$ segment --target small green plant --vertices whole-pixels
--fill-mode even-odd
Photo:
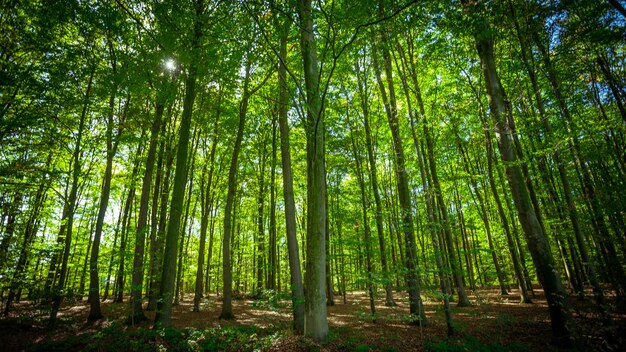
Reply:
[[[359,345],[354,348],[354,351],[357,352],[366,352],[370,351],[370,347],[367,345]]]

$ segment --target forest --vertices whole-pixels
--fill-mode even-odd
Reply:
[[[474,351],[581,350],[618,351],[626,349],[626,0],[181,0],[6,0],[0,6],[0,351]]]

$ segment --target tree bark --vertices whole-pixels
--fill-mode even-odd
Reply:
[[[109,102],[109,113],[107,117],[106,134],[106,164],[103,179],[98,213],[96,221],[96,226],[91,249],[91,253],[89,265],[90,271],[89,299],[90,305],[90,311],[88,316],[88,320],[97,320],[103,318],[100,305],[99,289],[100,291],[98,265],[100,244],[104,222],[109,200],[111,184],[113,159],[117,151],[119,132],[114,141],[113,132],[113,119],[115,106],[115,101],[117,90],[117,84],[113,82],[113,86]],[[112,75],[116,76],[116,64],[115,53],[111,41],[107,39],[111,57]],[[113,81],[117,78],[113,76]]]
[[[178,240],[180,229],[180,221],[184,199],[187,175],[187,161],[192,113],[195,97],[195,88],[196,82],[198,53],[203,29],[200,18],[204,11],[204,0],[196,0],[195,5],[195,18],[192,45],[192,60],[187,74],[183,110],[179,132],[178,145],[173,193],[170,208],[170,216],[167,228],[165,248],[163,258],[163,268],[160,295],[160,299],[157,305],[157,313],[155,319],[155,326],[169,327],[171,323],[172,300],[174,292],[176,275],[176,258],[178,246]]]
[[[200,301],[203,296],[203,272],[205,257],[206,236],[209,223],[209,217],[211,210],[211,206],[213,190],[212,186],[218,137],[218,123],[220,115],[220,110],[221,94],[219,93],[217,108],[217,112],[215,122],[213,129],[213,137],[209,154],[209,160],[204,164],[200,187],[201,189],[201,213],[200,236],[199,253],[197,263],[195,289],[193,304],[193,312],[200,312]],[[210,256],[211,250],[209,250],[207,261],[207,267],[210,262]],[[212,247],[212,235],[211,237],[209,247]],[[207,164],[211,165],[207,174]],[[205,291],[208,293],[208,286]]]
[[[357,75],[357,82],[363,116],[363,122],[365,130],[365,138],[370,174],[370,182],[373,193],[375,208],[375,217],[376,223],[383,276],[385,280],[385,294],[386,292],[385,303],[386,306],[397,306],[393,298],[392,283],[390,276],[389,265],[387,259],[384,230],[383,229],[383,214],[382,205],[379,188],[376,161],[372,139],[372,134],[370,124],[370,117],[368,101],[367,78],[360,75],[358,63],[355,67]]]
[[[313,26],[312,0],[300,0],[298,6],[300,29],[300,46],[303,62],[303,70],[305,79],[306,101],[307,198],[307,222],[306,263],[305,322],[304,331],[305,335],[317,341],[325,341],[328,337],[328,327],[325,289],[326,241],[326,183],[324,145],[325,141],[325,131],[323,109],[323,102],[320,96],[318,59],[317,61],[317,48]]]
[[[93,81],[95,73],[95,66],[91,72],[85,94],[83,107],[80,117],[72,159],[72,168],[70,192],[64,208],[58,240],[62,245],[62,249],[54,256],[61,257],[61,267],[58,272],[51,262],[51,268],[54,268],[55,276],[58,276],[58,280],[54,286],[52,294],[52,304],[49,325],[55,325],[57,314],[63,299],[62,292],[65,285],[65,282],[72,238],[72,230],[77,199],[79,183],[79,178],[81,170],[81,146],[91,94]]]
[[[382,45],[383,63],[388,87],[386,88],[381,76],[381,72],[377,55],[377,48],[373,48],[373,64],[378,84],[384,105],[393,142],[393,148],[395,159],[395,173],[397,181],[398,195],[400,207],[401,226],[405,241],[405,263],[407,270],[406,278],[408,286],[410,313],[413,317],[413,322],[418,324],[426,322],[421,297],[421,291],[418,274],[417,256],[413,223],[412,207],[408,182],[408,175],[405,168],[404,148],[401,140],[399,126],[391,60],[391,56],[387,47],[388,43],[387,35],[382,29],[379,34]],[[387,88],[390,92],[387,98]],[[382,7],[378,8],[382,11]]]
[[[138,322],[147,320],[142,308],[142,296],[144,276],[144,256],[146,237],[149,228],[147,223],[151,188],[155,162],[157,153],[157,144],[163,115],[165,106],[166,93],[157,97],[156,104],[155,114],[151,128],[151,132],[147,157],[146,155],[145,169],[142,181],[142,185],[136,231],[135,246],[133,261],[132,283],[131,292],[129,322],[133,325]],[[163,89],[164,91],[167,86],[165,82]]]
[[[530,197],[518,159],[512,135],[512,128],[509,123],[512,119],[511,112],[507,106],[506,96],[496,69],[493,48],[493,35],[487,19],[479,17],[477,6],[482,8],[483,4],[477,3],[469,4],[467,0],[463,0],[463,5],[474,25],[473,32],[489,99],[490,110],[497,134],[500,153],[502,159],[505,163],[507,178],[522,227],[540,280],[544,289],[548,302],[551,319],[554,342],[561,345],[571,345],[576,339],[575,325],[570,315],[568,298],[558,274],[547,236],[543,231],[532,203]]]
[[[363,229],[364,235],[363,240],[365,244],[367,279],[366,285],[369,297],[370,305],[371,319],[374,324],[377,320],[374,296],[373,275],[371,238],[369,221],[367,209],[367,203],[366,190],[362,166],[362,162],[357,150],[357,145],[354,136],[354,126],[350,126],[351,131],[350,135],[352,147],[352,152],[356,170],[356,174],[359,185],[363,220]],[[357,226],[357,232],[359,229],[357,224]]]
[[[290,24],[289,20],[284,19],[281,28],[280,51],[280,63],[278,67],[279,91],[278,119],[280,136],[281,162],[283,178],[283,193],[285,212],[285,222],[291,283],[292,299],[293,328],[296,333],[301,334],[304,332],[304,293],[302,279],[301,268],[296,228],[295,202],[294,200],[289,135],[289,128],[287,116],[289,104],[289,94],[286,77],[287,53],[287,40]]]
[[[245,72],[243,91],[239,109],[239,122],[229,169],[227,198],[225,207],[223,227],[223,248],[222,252],[223,256],[223,301],[220,319],[233,319],[234,317],[232,310],[232,272],[231,253],[232,219],[233,206],[237,190],[238,159],[244,132],[248,106],[250,96],[249,85],[251,65],[251,60],[247,57]]]

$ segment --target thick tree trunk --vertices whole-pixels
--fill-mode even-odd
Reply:
[[[306,106],[307,192],[307,224],[306,261],[305,324],[304,329],[305,335],[317,341],[325,341],[328,337],[328,327],[325,289],[326,241],[326,183],[324,145],[325,141],[325,131],[323,111],[323,102],[320,96],[317,48],[313,27],[312,0],[300,0],[298,5],[300,28],[300,47],[302,56],[306,90]]]

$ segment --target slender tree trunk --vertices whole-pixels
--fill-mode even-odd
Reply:
[[[231,219],[233,210],[233,206],[236,194],[237,188],[238,159],[244,132],[248,106],[250,96],[249,85],[251,65],[250,59],[248,57],[246,64],[243,92],[239,108],[239,122],[229,169],[227,198],[224,215],[223,236],[223,248],[222,252],[223,256],[223,301],[220,319],[233,319],[234,317],[232,310],[232,280],[231,245],[230,245],[232,234],[231,228],[233,220]]]
[[[8,208],[6,216],[7,219],[4,228],[2,240],[0,244],[0,272],[7,264],[7,254],[15,232],[15,221],[19,215],[19,211],[22,203],[23,196],[22,192],[18,190],[15,193],[11,202],[7,207]]]
[[[325,272],[326,286],[326,306],[335,306],[333,283],[332,276],[332,257],[330,254],[330,247],[329,249],[330,241],[329,215],[327,215],[326,219],[325,230],[326,235],[325,248],[326,254]],[[326,199],[325,212],[328,214],[328,203]]]
[[[265,227],[264,225],[265,215],[264,211],[265,207],[265,179],[266,157],[265,142],[262,143],[259,159],[259,176],[258,180],[259,184],[259,188],[257,202],[257,239],[256,247],[257,255],[256,262],[257,260],[256,271],[256,295],[260,294],[263,287],[264,277],[265,255]]]
[[[113,303],[123,303],[123,296],[125,285],[125,273],[126,251],[128,240],[128,235],[133,209],[133,203],[135,195],[135,184],[131,180],[131,186],[125,203],[124,212],[120,237],[119,260],[115,281],[115,285]],[[136,161],[135,167],[131,177],[133,181],[136,178],[136,172],[138,168],[139,157]],[[138,156],[142,153],[138,150]],[[137,148],[141,149],[141,147]]]
[[[15,298],[19,298],[19,294],[16,294],[16,289],[21,289],[23,277],[27,267],[30,251],[37,232],[37,224],[46,199],[46,194],[49,188],[48,178],[44,177],[43,181],[39,186],[35,195],[31,208],[31,212],[25,225],[23,241],[17,263],[9,286],[10,288],[3,311],[4,317],[8,316],[12,303]],[[52,157],[52,153],[50,153],[47,160],[45,169],[49,168]]]
[[[279,89],[278,120],[280,136],[281,162],[283,178],[283,193],[285,212],[285,225],[287,241],[292,299],[293,328],[296,333],[300,334],[304,333],[304,293],[302,279],[299,251],[296,230],[296,220],[291,161],[289,141],[289,128],[287,116],[289,105],[289,94],[286,75],[287,55],[287,42],[290,23],[288,19],[283,19],[281,28],[280,51],[279,57],[280,63],[278,67]]]
[[[195,293],[193,303],[193,312],[200,312],[200,301],[203,296],[203,270],[205,258],[205,251],[207,230],[209,223],[209,216],[212,210],[211,206],[213,190],[212,187],[216,150],[218,138],[218,123],[220,115],[220,111],[221,93],[218,98],[216,119],[213,129],[213,137],[209,154],[209,161],[204,163],[200,187],[201,189],[201,213],[200,236],[199,252],[196,272]],[[207,257],[207,268],[210,261],[210,257],[212,246],[212,233],[211,233],[209,253]],[[207,174],[207,164],[211,165]],[[208,293],[209,289],[208,286],[204,291]]]
[[[509,222],[501,202],[493,174],[493,148],[491,140],[491,136],[486,127],[485,130],[485,143],[487,148],[488,170],[488,177],[490,188],[494,198],[500,219],[502,223],[507,240],[507,244],[511,255],[520,293],[520,303],[533,303],[528,293],[525,275],[521,263],[520,257],[518,254],[518,250],[511,231]]]
[[[67,207],[64,206],[64,212],[61,223],[61,230],[57,241],[63,244],[60,251],[61,263],[61,267],[58,273],[58,279],[52,293],[52,305],[49,323],[51,326],[55,324],[58,311],[61,305],[63,297],[62,292],[65,285],[72,235],[74,215],[77,199],[79,183],[79,178],[82,166],[80,158],[81,154],[82,141],[91,95],[93,81],[95,73],[95,66],[91,72],[85,94],[83,108],[80,117],[72,159],[72,176],[69,196],[66,202]]]
[[[88,240],[87,249],[85,253],[82,267],[78,293],[80,297],[80,301],[82,302],[85,291],[85,286],[88,267],[90,256],[91,248],[93,243],[91,234],[95,232],[95,227],[96,223],[95,218],[89,222],[93,225],[92,226],[88,233]],[[98,217],[95,213],[94,218]]]
[[[113,140],[113,121],[115,106],[115,98],[117,91],[117,84],[114,83],[111,95],[109,99],[109,113],[107,117],[106,136],[106,161],[105,172],[103,178],[99,207],[92,247],[89,265],[90,271],[89,299],[90,305],[90,311],[88,316],[88,320],[97,320],[103,318],[100,306],[100,293],[98,264],[100,244],[104,222],[109,200],[111,185],[113,159],[116,153],[118,142],[117,137]],[[107,39],[111,55],[112,74],[116,76],[116,64],[115,53],[111,42]]]
[[[122,205],[122,209],[120,210],[114,232],[114,238],[113,245],[110,251],[110,255],[107,272],[106,282],[102,299],[103,302],[107,300],[109,296],[109,290],[114,263],[115,255],[115,251],[117,248],[118,239],[122,229],[122,221],[124,213],[123,209],[124,207],[124,198],[125,192],[124,192],[120,201]]]
[[[167,216],[167,210],[170,186],[170,179],[173,166],[172,143],[174,138],[170,133],[166,133],[164,128],[161,133],[168,136],[167,149],[166,151],[166,142],[162,143],[160,148],[157,172],[155,182],[155,192],[153,195],[152,203],[150,251],[151,258],[149,298],[146,310],[153,311],[156,309],[161,280],[160,275],[163,257],[163,240],[165,236],[165,231]],[[165,166],[163,166],[164,159],[166,159]],[[165,174],[163,174],[163,167],[165,167]]]
[[[386,295],[385,302],[385,306],[396,306],[393,296],[392,285],[386,251],[385,244],[385,238],[383,227],[383,213],[381,199],[379,189],[376,162],[372,139],[372,134],[369,120],[370,118],[368,100],[369,95],[366,76],[360,76],[359,63],[355,67],[357,74],[357,80],[363,116],[363,122],[365,130],[366,147],[367,151],[370,173],[370,181],[375,204],[375,216],[378,238],[381,261],[385,283],[385,291]]]
[[[365,243],[367,277],[366,285],[369,297],[370,304],[371,318],[372,322],[377,323],[374,295],[373,278],[372,255],[370,229],[367,208],[367,202],[364,177],[360,158],[354,136],[355,131],[352,125],[350,134],[352,147],[352,152],[355,163],[357,179],[359,184],[363,217],[363,227],[364,235],[363,240]]]
[[[142,185],[139,209],[139,213],[135,235],[135,247],[133,259],[133,268],[130,307],[129,322],[133,325],[138,322],[147,320],[142,308],[142,296],[144,276],[144,256],[146,237],[146,233],[150,230],[147,223],[148,217],[150,194],[155,163],[157,152],[157,144],[164,110],[165,106],[164,103],[165,96],[159,95],[156,101],[156,106],[154,119],[151,128],[150,140],[145,165],[145,169],[142,181]],[[165,91],[167,86],[164,84],[163,90]],[[166,91],[163,95],[167,94]]]
[[[493,243],[491,228],[486,207],[485,202],[480,192],[478,184],[472,173],[468,154],[461,140],[457,133],[455,137],[457,144],[463,163],[464,168],[467,174],[470,175],[470,181],[471,185],[470,190],[476,197],[480,212],[480,215],[484,225],[489,248],[496,273],[501,292],[501,295],[508,295],[505,284],[504,276],[502,272],[500,264],[497,258],[496,249]]]
[[[406,278],[408,286],[410,314],[414,316],[413,323],[422,324],[426,323],[421,297],[414,229],[413,222],[412,207],[408,182],[408,176],[405,166],[404,150],[400,135],[399,124],[392,69],[391,56],[387,47],[388,42],[386,33],[384,29],[379,32],[382,49],[373,48],[374,68],[392,136],[395,161],[395,171],[401,215],[401,227],[404,235],[406,255],[405,260],[407,271]],[[381,50],[383,57],[383,65],[387,81],[387,88],[383,82],[377,56],[377,50]],[[382,18],[382,6],[379,6],[379,14]],[[387,98],[387,89],[390,91]]]
[[[274,115],[272,121],[272,146],[270,172],[270,202],[269,245],[268,268],[268,279],[266,289],[276,290],[277,259],[276,218],[276,193],[275,186],[276,164],[276,150],[277,152],[276,143],[277,136],[276,129],[276,115]]]
[[[198,129],[195,128],[191,142],[191,148],[192,152],[187,163],[188,167],[187,174],[189,176],[188,184],[189,182],[187,200],[185,206],[185,211],[182,223],[180,227],[181,231],[181,245],[179,246],[176,276],[174,305],[179,305],[180,301],[184,300],[183,287],[183,280],[185,256],[186,248],[185,243],[189,244],[190,231],[186,231],[187,224],[189,220],[189,212],[192,200],[194,177],[195,157],[199,139]],[[192,216],[190,228],[193,227],[193,216],[197,203],[197,198],[196,198],[192,212]]]

